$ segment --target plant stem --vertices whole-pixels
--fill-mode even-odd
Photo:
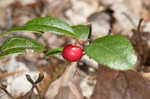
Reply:
[[[62,73],[67,65],[68,63],[69,62],[65,62],[61,68],[60,69],[60,70],[56,72],[53,78],[45,87],[42,91],[42,96],[46,96],[45,95],[48,89],[52,82],[56,80],[61,73],[62,75]]]

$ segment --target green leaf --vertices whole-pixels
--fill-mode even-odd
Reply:
[[[25,24],[23,27],[17,27],[7,30],[9,31],[3,32],[0,36],[2,36],[13,32],[28,31],[37,33],[50,32],[58,34],[62,34],[63,35],[65,34],[70,35],[76,38],[78,38],[78,36],[76,35],[71,27],[72,26],[70,26],[66,23],[60,20],[55,18],[45,17],[40,17],[42,18],[37,18],[33,19]]]
[[[57,28],[68,31],[73,33],[74,32],[70,26],[66,23],[65,22],[60,20],[56,18],[46,17],[41,17],[39,18],[35,18],[30,21],[28,21],[25,25],[25,26],[28,25],[42,25],[49,26]]]
[[[55,48],[57,49],[53,49],[47,52],[46,55],[47,56],[53,55],[54,54],[61,53],[63,50],[63,48]]]
[[[17,53],[25,53],[26,51],[26,49],[32,49],[32,50],[40,52],[40,51],[44,51],[45,49],[43,45],[39,44],[40,43],[33,41],[35,40],[26,39],[28,38],[18,37],[11,37],[9,38],[5,41],[1,47],[0,53],[0,57],[2,57],[10,54]]]
[[[37,28],[41,26],[36,26],[38,27],[34,26],[24,26],[22,27],[15,27],[6,31],[7,32],[2,32],[4,33],[0,34],[0,38],[1,37],[8,34],[16,32],[21,32],[28,31],[37,33],[41,33],[40,34],[44,32],[40,30],[42,30],[42,28]]]
[[[99,38],[95,40],[89,45],[85,46],[85,48],[84,49],[87,55],[95,60],[99,63],[109,67],[110,68],[117,70],[128,70],[132,68],[136,65],[137,59],[137,57],[131,44],[129,40],[122,36],[116,35],[112,35],[114,36],[107,36],[100,38]]]
[[[85,40],[89,39],[88,38],[89,32],[89,27],[86,25],[75,25],[77,26],[72,26],[72,27],[74,31],[80,38],[80,39]]]

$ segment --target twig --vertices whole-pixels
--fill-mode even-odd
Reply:
[[[140,31],[141,25],[143,21],[142,17],[139,21],[137,29],[140,33]]]
[[[136,25],[131,18],[127,13],[123,12],[123,13],[125,16],[134,27],[136,27]]]
[[[71,79],[72,79],[76,70],[76,64],[78,63],[74,62],[72,63],[71,64],[66,70],[63,76],[62,82],[60,86],[60,88],[62,88],[67,85],[70,80]],[[61,97],[62,99],[61,94],[59,94],[59,98],[57,99],[61,99]]]
[[[59,77],[61,73],[62,74],[64,70],[68,63],[66,61],[65,64],[62,66],[61,67],[59,71],[55,73],[55,74],[51,81],[43,88],[42,92],[42,96],[46,96],[45,95],[48,89],[52,82],[56,80],[58,77],[58,75]]]
[[[3,84],[2,83],[0,87],[11,99],[16,99],[6,90],[7,86]]]
[[[43,74],[39,74],[39,75],[38,79],[34,82],[31,78],[30,75],[27,74],[26,77],[28,81],[32,84],[32,90],[31,88],[32,92],[34,88],[37,90],[39,97],[39,99],[43,99],[43,98],[40,92],[38,86],[37,88],[37,84],[43,80],[44,76]]]
[[[23,70],[19,71],[7,73],[4,73],[0,74],[0,79],[2,79],[7,77],[12,76],[16,74],[23,73],[25,71]]]
[[[90,24],[88,25],[89,29],[88,42],[91,43],[92,41],[92,37],[91,39],[92,35],[92,24]]]

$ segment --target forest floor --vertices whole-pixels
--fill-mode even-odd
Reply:
[[[65,21],[69,24],[72,25],[84,24],[88,26],[89,22],[92,26],[92,37],[94,38],[101,37],[107,35],[109,30],[112,29],[112,35],[118,34],[123,35],[129,39],[133,45],[135,50],[138,57],[138,61],[137,65],[133,70],[127,71],[116,71],[99,64],[85,56],[81,60],[79,63],[66,63],[61,55],[56,55],[48,57],[45,57],[43,53],[39,53],[28,50],[26,54],[18,54],[7,56],[0,60],[0,99],[36,99],[37,95],[38,95],[37,91],[31,91],[32,86],[26,77],[26,74],[30,75],[33,80],[35,80],[39,77],[39,73],[45,77],[38,85],[41,94],[44,95],[44,99],[150,99],[150,38],[150,0],[0,0],[0,33],[1,33],[13,27],[19,26],[23,26],[26,22],[34,18],[39,17],[55,17]],[[45,33],[42,35],[24,32],[22,33],[18,33],[12,34],[0,39],[0,46],[6,38],[14,35],[27,37],[35,40],[46,46],[49,49],[61,47],[69,43],[74,42],[74,40],[67,36],[58,35],[47,33]],[[138,26],[141,18],[144,21],[141,23],[140,32]],[[62,67],[67,66],[64,71],[60,71]],[[53,81],[51,85],[49,87],[49,82]]]

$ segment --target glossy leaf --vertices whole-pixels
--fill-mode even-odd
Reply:
[[[47,56],[49,56],[60,53],[63,51],[63,48],[55,48],[57,49],[53,49],[47,52],[46,55]]]
[[[24,26],[20,27],[15,27],[10,29],[5,32],[4,31],[1,35],[0,33],[0,37],[4,36],[5,35],[16,32],[21,32],[28,31],[37,33],[41,33],[40,34],[44,32],[40,30],[44,30],[40,28],[37,28],[41,26],[36,26],[38,27],[34,26]]]
[[[49,26],[57,28],[68,31],[73,33],[74,32],[70,26],[66,23],[65,22],[60,20],[56,18],[46,17],[39,17],[41,18],[37,18],[30,20],[32,21],[28,21],[25,25],[25,26],[28,25],[42,25]]]
[[[128,70],[132,68],[136,65],[137,59],[137,57],[131,44],[129,40],[122,36],[116,35],[112,35],[114,36],[107,36],[100,38],[99,38],[95,40],[89,45],[85,46],[85,48],[84,49],[87,55],[95,60],[99,63],[109,67],[116,70]]]
[[[44,46],[40,44],[39,43],[34,41],[35,40],[26,39],[28,38],[18,37],[11,37],[9,38],[5,41],[1,47],[0,53],[0,57],[15,53],[25,53],[26,51],[26,49],[31,49],[35,51],[39,51],[37,52],[44,51],[45,50]]]
[[[71,27],[72,26],[70,26],[66,23],[60,20],[55,18],[45,17],[40,17],[42,18],[37,18],[33,19],[25,24],[25,25],[21,27],[17,27],[7,30],[9,31],[3,32],[0,36],[2,36],[13,32],[28,31],[29,31],[37,33],[49,32],[59,34],[63,34],[63,35],[65,34],[70,35],[76,38],[78,38],[78,36],[76,35]]]
[[[85,40],[89,39],[88,38],[89,32],[89,27],[86,25],[75,25],[77,26],[72,26],[72,27],[74,31],[80,38],[80,39]]]

